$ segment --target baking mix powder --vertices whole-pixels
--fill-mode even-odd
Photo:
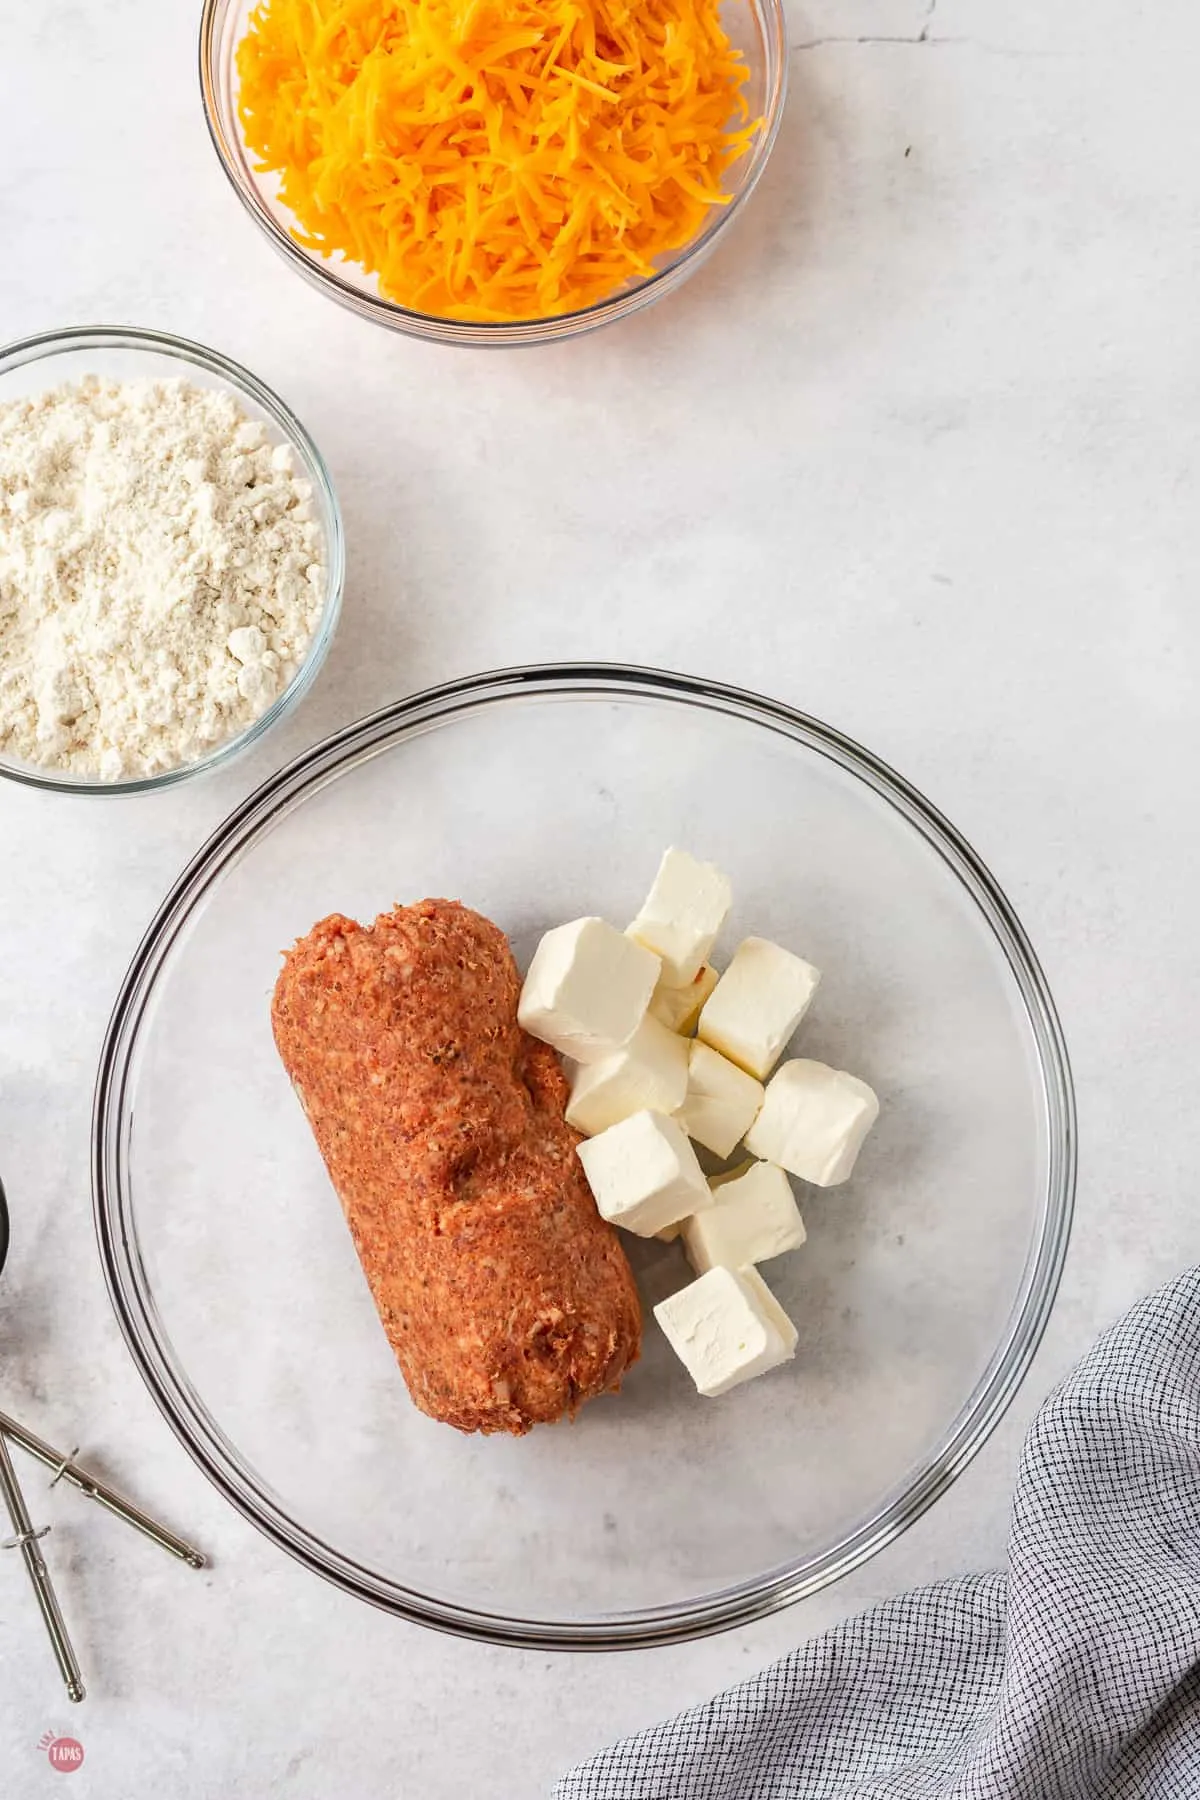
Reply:
[[[225,392],[176,380],[120,383],[93,377],[0,407],[0,753],[51,769],[109,780],[151,775],[192,761],[247,728],[281,693],[301,662],[322,612],[325,577],[322,534],[311,510],[311,484],[295,474],[290,447],[270,444],[266,429]]]

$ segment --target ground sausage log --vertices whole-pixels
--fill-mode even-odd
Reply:
[[[567,1085],[554,1052],[522,1031],[515,1017],[521,981],[503,932],[456,902],[428,900],[381,915],[369,929],[337,914],[321,922],[286,955],[271,1009],[275,1039],[333,1180],[389,1340],[418,1408],[465,1431],[524,1433],[533,1425],[573,1414],[583,1401],[615,1387],[640,1350],[641,1316],[636,1287],[615,1231],[599,1217],[574,1150],[580,1139],[563,1121]]]

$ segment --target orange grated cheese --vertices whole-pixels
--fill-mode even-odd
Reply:
[[[342,256],[377,277],[382,294],[404,306],[451,319],[506,322],[547,317],[587,307],[652,271],[657,259],[686,245],[727,200],[722,175],[756,135],[741,92],[748,71],[720,24],[719,0],[259,0],[237,50],[240,116],[248,147],[263,171],[276,173],[297,241],[325,256]]]

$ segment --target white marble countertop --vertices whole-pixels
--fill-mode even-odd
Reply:
[[[196,2],[49,0],[7,15],[0,69],[0,336],[95,320],[156,325],[205,340],[255,368],[293,403],[326,451],[342,496],[351,551],[345,622],[318,688],[283,731],[227,773],[155,798],[101,803],[0,790],[0,1162],[17,1217],[0,1318],[2,1402],[63,1445],[83,1442],[110,1474],[213,1551],[212,1573],[193,1577],[70,1497],[30,1479],[92,1690],[82,1710],[65,1706],[15,1561],[0,1566],[0,1766],[5,1794],[36,1796],[58,1779],[36,1745],[45,1730],[74,1731],[87,1751],[72,1792],[121,1800],[251,1795],[528,1800],[592,1746],[704,1695],[879,1596],[1002,1557],[1009,1488],[1023,1427],[1050,1382],[1126,1302],[1197,1255],[1194,996],[1200,987],[1200,824],[1194,798],[1200,747],[1200,337],[1200,136],[1193,92],[1200,19],[1192,0],[811,0],[793,5],[792,92],[775,159],[739,230],[679,297],[621,327],[553,350],[487,355],[418,346],[357,320],[306,289],[265,246],[236,204],[208,146],[195,87]],[[1007,1419],[958,1486],[906,1537],[841,1586],[758,1627],[672,1650],[596,1659],[481,1648],[406,1626],[355,1603],[294,1565],[224,1504],[175,1442],[131,1365],[105,1297],[90,1226],[88,1138],[92,1073],[109,1006],[144,923],[188,853],[259,778],[321,734],[410,689],[486,666],[577,655],[654,662],[762,688],[826,718],[878,750],[948,812],[1000,875],[1038,947],[1064,1016],[1078,1083],[1083,1151],[1076,1227],[1063,1288],[1042,1352]]]

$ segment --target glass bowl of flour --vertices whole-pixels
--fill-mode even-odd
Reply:
[[[284,403],[251,373],[208,348],[153,331],[131,328],[78,328],[31,337],[0,350],[0,775],[45,788],[78,792],[138,792],[168,785],[226,762],[270,730],[304,696],[324,662],[339,616],[344,579],[344,541],[340,510],[328,470],[309,433]]]

